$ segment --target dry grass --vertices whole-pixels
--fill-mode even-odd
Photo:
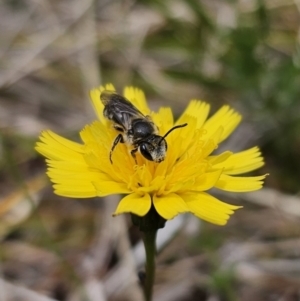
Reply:
[[[42,159],[34,152],[33,147],[39,133],[43,129],[50,129],[77,140],[76,132],[95,118],[88,100],[88,90],[101,83],[112,82],[119,88],[129,84],[139,85],[147,92],[152,108],[170,104],[178,114],[190,98],[197,97],[211,101],[214,109],[226,101],[245,114],[245,123],[226,146],[236,150],[255,144],[260,144],[266,156],[267,166],[263,169],[271,173],[267,185],[271,188],[252,194],[234,196],[221,194],[223,200],[244,205],[244,209],[236,213],[227,226],[222,228],[202,223],[190,216],[178,217],[178,224],[161,231],[163,244],[159,251],[155,296],[155,301],[270,300],[298,301],[300,284],[299,237],[300,199],[295,195],[299,190],[300,163],[299,158],[299,76],[300,2],[296,0],[244,1],[119,1],[65,0],[61,1],[35,0],[5,0],[0,3],[0,183],[1,187],[0,216],[1,259],[0,300],[48,301],[53,300],[88,301],[141,301],[142,297],[136,271],[143,268],[143,256],[139,235],[125,216],[111,218],[118,197],[80,201],[61,198],[54,195],[44,174],[45,167]]]

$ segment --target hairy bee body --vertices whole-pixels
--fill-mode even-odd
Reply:
[[[150,116],[145,116],[128,100],[124,97],[112,91],[103,91],[99,97],[104,105],[103,115],[112,122],[114,128],[120,133],[114,140],[110,153],[110,160],[112,164],[112,154],[114,149],[118,143],[125,143],[131,150],[131,155],[136,158],[135,154],[138,151],[148,160],[159,163],[165,159],[167,148],[167,144],[165,137],[175,128],[186,126],[186,124],[174,127],[163,137],[159,135],[158,128],[153,122]]]

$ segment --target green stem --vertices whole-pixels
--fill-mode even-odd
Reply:
[[[155,266],[156,244],[156,236],[157,230],[152,230],[154,231],[145,231],[144,234],[144,243],[146,255],[146,276],[144,284],[144,287],[145,301],[151,301],[152,299],[153,286],[154,282],[155,272]]]

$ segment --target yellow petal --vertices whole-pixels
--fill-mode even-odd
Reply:
[[[154,195],[153,200],[154,205],[156,210],[159,214],[161,216],[165,219],[168,220],[173,218],[180,213],[183,213],[188,211],[188,209],[185,203],[181,197],[174,193],[171,193],[164,196],[157,197],[159,196]]]
[[[113,194],[126,194],[131,192],[125,183],[119,183],[115,181],[101,181],[97,182],[92,182],[92,183],[95,188],[97,192],[97,196],[99,196],[101,197]]]
[[[108,83],[103,86],[100,86],[100,91],[102,92],[104,90],[112,91],[116,91],[116,90],[113,84],[112,83]]]
[[[240,122],[241,120],[241,115],[236,112],[228,106],[224,106],[216,112],[212,117],[207,120],[203,126],[207,131],[208,133],[208,137],[216,131],[219,127],[223,127],[224,130],[218,142],[219,143],[224,140],[230,135]]]
[[[48,175],[52,182],[57,183],[69,183],[67,184],[74,182],[86,181],[86,177],[93,179],[93,180],[97,180],[97,173],[95,173],[83,172],[80,170],[74,173],[75,172],[64,171],[53,169],[48,169],[47,175]]]
[[[73,170],[67,170],[52,168],[48,168],[47,174],[50,178],[53,183],[58,183],[63,184],[70,185],[73,183],[75,185],[79,185],[82,183],[86,183],[99,182],[110,181],[111,179],[109,176],[103,173],[90,171],[90,170],[78,168],[78,170],[77,171]]]
[[[85,184],[80,183],[80,185],[78,184],[71,185],[57,184],[53,185],[54,190],[55,194],[66,197],[77,198],[83,198],[96,197],[97,193],[95,187],[91,184],[93,183],[83,183]]]
[[[206,173],[197,178],[197,179],[193,186],[193,190],[198,191],[205,191],[210,189],[213,187],[220,177],[220,176],[222,173],[222,169],[215,171]]]
[[[264,161],[260,151],[258,147],[253,147],[253,148],[234,154],[229,158],[225,161],[224,161],[219,164],[214,165],[214,168],[223,168],[224,173],[230,175],[235,175],[244,173],[255,170],[264,165]]]
[[[202,157],[205,158],[211,154],[217,147],[222,135],[224,131],[224,128],[220,126],[220,127],[216,129],[214,133],[210,134],[209,136],[205,136],[205,138],[209,138],[205,143],[202,148]]]
[[[169,108],[167,108],[163,107],[162,109],[161,107],[157,113],[151,113],[151,117],[156,126],[159,128],[159,132],[162,136],[168,132],[173,126],[174,123],[173,118],[172,110]]]
[[[233,153],[229,151],[226,151],[218,155],[210,156],[207,158],[209,161],[209,163],[214,167],[212,168],[217,168],[219,167],[218,164],[225,162]]]
[[[201,128],[207,118],[210,108],[209,104],[206,103],[201,101],[195,100],[191,100],[184,112],[178,120],[177,119],[176,125],[181,124],[187,122],[187,116],[193,117],[197,119],[196,127],[197,129]]]
[[[220,177],[220,178],[216,184],[215,183],[215,187],[223,190],[235,192],[243,192],[254,191],[259,189],[262,188],[263,182],[264,178],[265,179],[266,175],[261,176],[249,177],[235,177],[223,174]]]
[[[38,149],[39,148],[46,148],[50,147],[57,148],[61,148],[69,150],[71,150],[75,153],[82,153],[84,149],[84,146],[75,142],[69,140],[60,136],[49,130],[47,131],[43,131],[40,136],[39,138],[41,142],[37,142]]]
[[[89,93],[90,98],[95,112],[99,120],[103,121],[104,120],[103,111],[104,107],[100,99],[100,95],[102,91],[106,90],[115,91],[115,89],[113,85],[111,84],[107,84],[107,85],[92,89]]]
[[[75,152],[82,153],[84,152],[84,149],[83,145],[80,144],[67,139],[59,135],[58,135],[51,131],[47,131],[45,132],[46,136],[48,134],[50,139],[51,139],[62,146]],[[40,138],[43,139],[43,137]]]
[[[99,158],[106,157],[108,158],[112,142],[114,138],[113,138],[115,134],[111,131],[111,128],[107,128],[105,125],[98,121],[96,121],[89,125],[85,126],[85,128],[80,132],[80,136],[82,140],[85,144],[85,153],[95,153]]]
[[[135,106],[145,115],[149,115],[150,114],[150,110],[147,104],[145,96],[143,91],[137,88],[129,86],[130,87],[125,87],[123,94],[125,98],[126,98]]]
[[[114,178],[115,174],[107,174],[91,169],[88,165],[77,164],[77,162],[56,161],[50,161],[48,164],[49,166],[47,174],[53,183],[54,183],[55,193],[67,197],[80,197],[80,198],[96,196],[104,196],[119,193],[129,193],[132,192],[128,189],[126,184],[117,182]]]
[[[195,142],[202,136],[201,131],[196,129],[197,125],[197,118],[188,115],[184,115],[180,123],[176,122],[176,125],[187,123],[187,126],[174,130],[166,139],[168,146],[168,153],[167,158],[170,162],[170,164],[174,164],[180,157],[187,153],[192,153],[191,148]]]
[[[89,170],[89,167],[84,160],[78,161],[71,161],[73,162],[67,161],[59,161],[48,159],[46,159],[46,162],[49,168],[48,169],[49,171],[52,167],[54,169],[52,170],[64,171],[68,171],[66,172],[73,173],[84,172]]]
[[[103,120],[104,119],[103,112],[104,106],[101,101],[100,99],[100,95],[101,93],[99,88],[94,88],[96,89],[92,89],[89,94],[94,110],[99,120]]]
[[[37,142],[35,149],[47,158],[51,159],[60,160],[65,160],[65,159],[77,161],[78,159],[79,161],[83,160],[82,154],[84,151],[84,146],[64,138],[58,135],[51,131],[43,131],[40,137],[41,142]]]
[[[221,225],[225,225],[229,219],[230,215],[234,213],[234,210],[241,208],[240,206],[236,206],[225,203],[215,198],[208,194],[203,192],[197,193],[186,193],[181,195],[188,207],[190,212],[202,219],[214,224]]]
[[[149,194],[141,195],[134,193],[131,194],[126,196],[120,201],[114,214],[113,215],[115,216],[119,214],[126,213],[131,213],[135,214],[139,216],[143,216],[147,214],[151,207],[151,199]]]

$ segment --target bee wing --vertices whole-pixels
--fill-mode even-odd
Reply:
[[[139,118],[144,119],[147,117],[141,113],[133,104],[124,97],[120,95],[109,91],[105,91],[101,93],[100,99],[105,106],[105,108],[113,121],[121,126],[126,130],[131,129],[131,124],[133,119],[137,119]]]

